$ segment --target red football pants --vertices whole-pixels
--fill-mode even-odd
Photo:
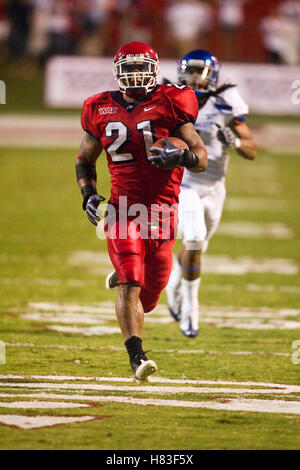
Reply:
[[[107,242],[109,255],[113,265],[118,275],[119,284],[132,283],[141,286],[140,299],[145,312],[150,312],[157,305],[161,292],[166,286],[168,282],[172,266],[172,249],[176,240],[144,239],[142,238],[137,227],[132,228],[133,223],[128,220],[127,229],[127,235],[126,239],[110,238],[107,233]],[[117,229],[115,233],[119,233],[119,222],[117,221],[112,229]],[[131,224],[131,230],[128,229]]]

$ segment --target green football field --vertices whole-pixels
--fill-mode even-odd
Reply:
[[[106,291],[104,287],[105,275],[111,271],[105,240],[99,240],[81,208],[81,195],[75,183],[74,159],[77,149],[1,148],[1,167],[0,336],[0,360],[6,364],[0,364],[0,449],[175,449],[300,449],[300,279],[300,190],[299,183],[300,161],[297,155],[259,152],[256,161],[248,162],[232,154],[227,181],[227,199],[221,224],[204,257],[200,294],[201,318],[199,337],[192,339],[185,338],[167,313],[165,292],[161,297],[159,307],[145,318],[143,345],[159,368],[156,378],[149,385],[138,385],[133,381],[127,356],[114,314],[115,291]],[[109,178],[104,157],[98,161],[99,193],[109,197]]]

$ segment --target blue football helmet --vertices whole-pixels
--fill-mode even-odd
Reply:
[[[178,78],[179,82],[187,85],[193,88],[199,97],[203,96],[211,91],[215,91],[217,84],[220,65],[216,57],[208,51],[200,49],[196,49],[186,54],[180,61],[178,65]]]

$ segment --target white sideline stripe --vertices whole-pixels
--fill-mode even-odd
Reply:
[[[83,422],[92,421],[97,419],[97,417],[93,416],[64,417],[50,416],[36,416],[32,417],[19,415],[10,415],[6,414],[4,415],[0,415],[0,423],[9,426],[17,427],[21,429],[36,429],[46,427],[50,427],[63,424],[71,424],[79,422]]]
[[[83,400],[97,402],[105,402],[124,403],[136,405],[144,405],[176,407],[189,408],[203,408],[222,411],[238,411],[291,414],[300,414],[300,403],[295,401],[254,399],[227,399],[222,402],[216,402],[208,401],[201,402],[177,400],[158,399],[146,398],[139,398],[116,396],[92,396],[53,394],[39,393],[41,394],[32,394],[37,397],[44,398],[54,398],[76,400]],[[0,416],[0,422],[2,422],[2,416]]]
[[[272,352],[250,351],[216,351],[194,350],[161,349],[159,350],[153,349],[152,351],[155,353],[185,354],[211,354],[215,355],[219,354],[240,355],[259,355],[276,356],[289,357],[292,355],[289,353]],[[6,343],[6,347],[28,347],[45,349],[82,350],[88,350],[99,351],[108,349],[109,350],[124,351],[124,348],[120,347],[106,346],[92,347],[60,345],[39,345],[31,343]]]
[[[89,407],[89,405],[81,403],[54,402],[39,401],[17,401],[13,402],[0,402],[0,408],[27,409],[57,409],[78,408],[82,408]],[[0,394],[1,398],[7,397],[11,397],[11,395],[5,394]],[[28,398],[28,395],[25,396]]]
[[[153,394],[175,394],[180,393],[203,394],[217,394],[221,393],[232,394],[279,394],[300,393],[300,386],[291,386],[284,388],[279,387],[275,389],[271,389],[231,388],[194,387],[190,386],[177,387],[169,386],[145,386],[141,385],[137,386],[115,385],[91,384],[87,384],[43,383],[22,383],[0,382],[0,387],[11,388],[23,388],[49,390],[80,390],[87,391],[91,390],[106,391],[118,391],[137,392],[135,393],[143,392]]]

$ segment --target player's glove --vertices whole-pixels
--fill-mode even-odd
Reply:
[[[152,165],[162,169],[171,169],[183,166],[188,168],[192,168],[198,166],[199,160],[197,156],[192,152],[186,149],[184,150],[177,148],[170,140],[166,138],[165,141],[165,145],[163,148],[157,147],[151,147],[150,152],[155,155],[148,156],[148,159]]]
[[[215,125],[217,125],[219,129],[217,132],[217,137],[220,142],[228,147],[234,148],[238,148],[240,145],[240,139],[236,137],[236,136],[233,132],[229,127],[222,128],[217,124]]]
[[[99,221],[102,214],[102,212],[101,211],[97,209],[100,203],[101,202],[105,200],[105,198],[97,193],[95,188],[91,185],[88,185],[83,188],[82,189],[82,193],[84,198],[83,203],[83,209],[86,211],[88,218],[93,225],[97,225],[97,221]]]

